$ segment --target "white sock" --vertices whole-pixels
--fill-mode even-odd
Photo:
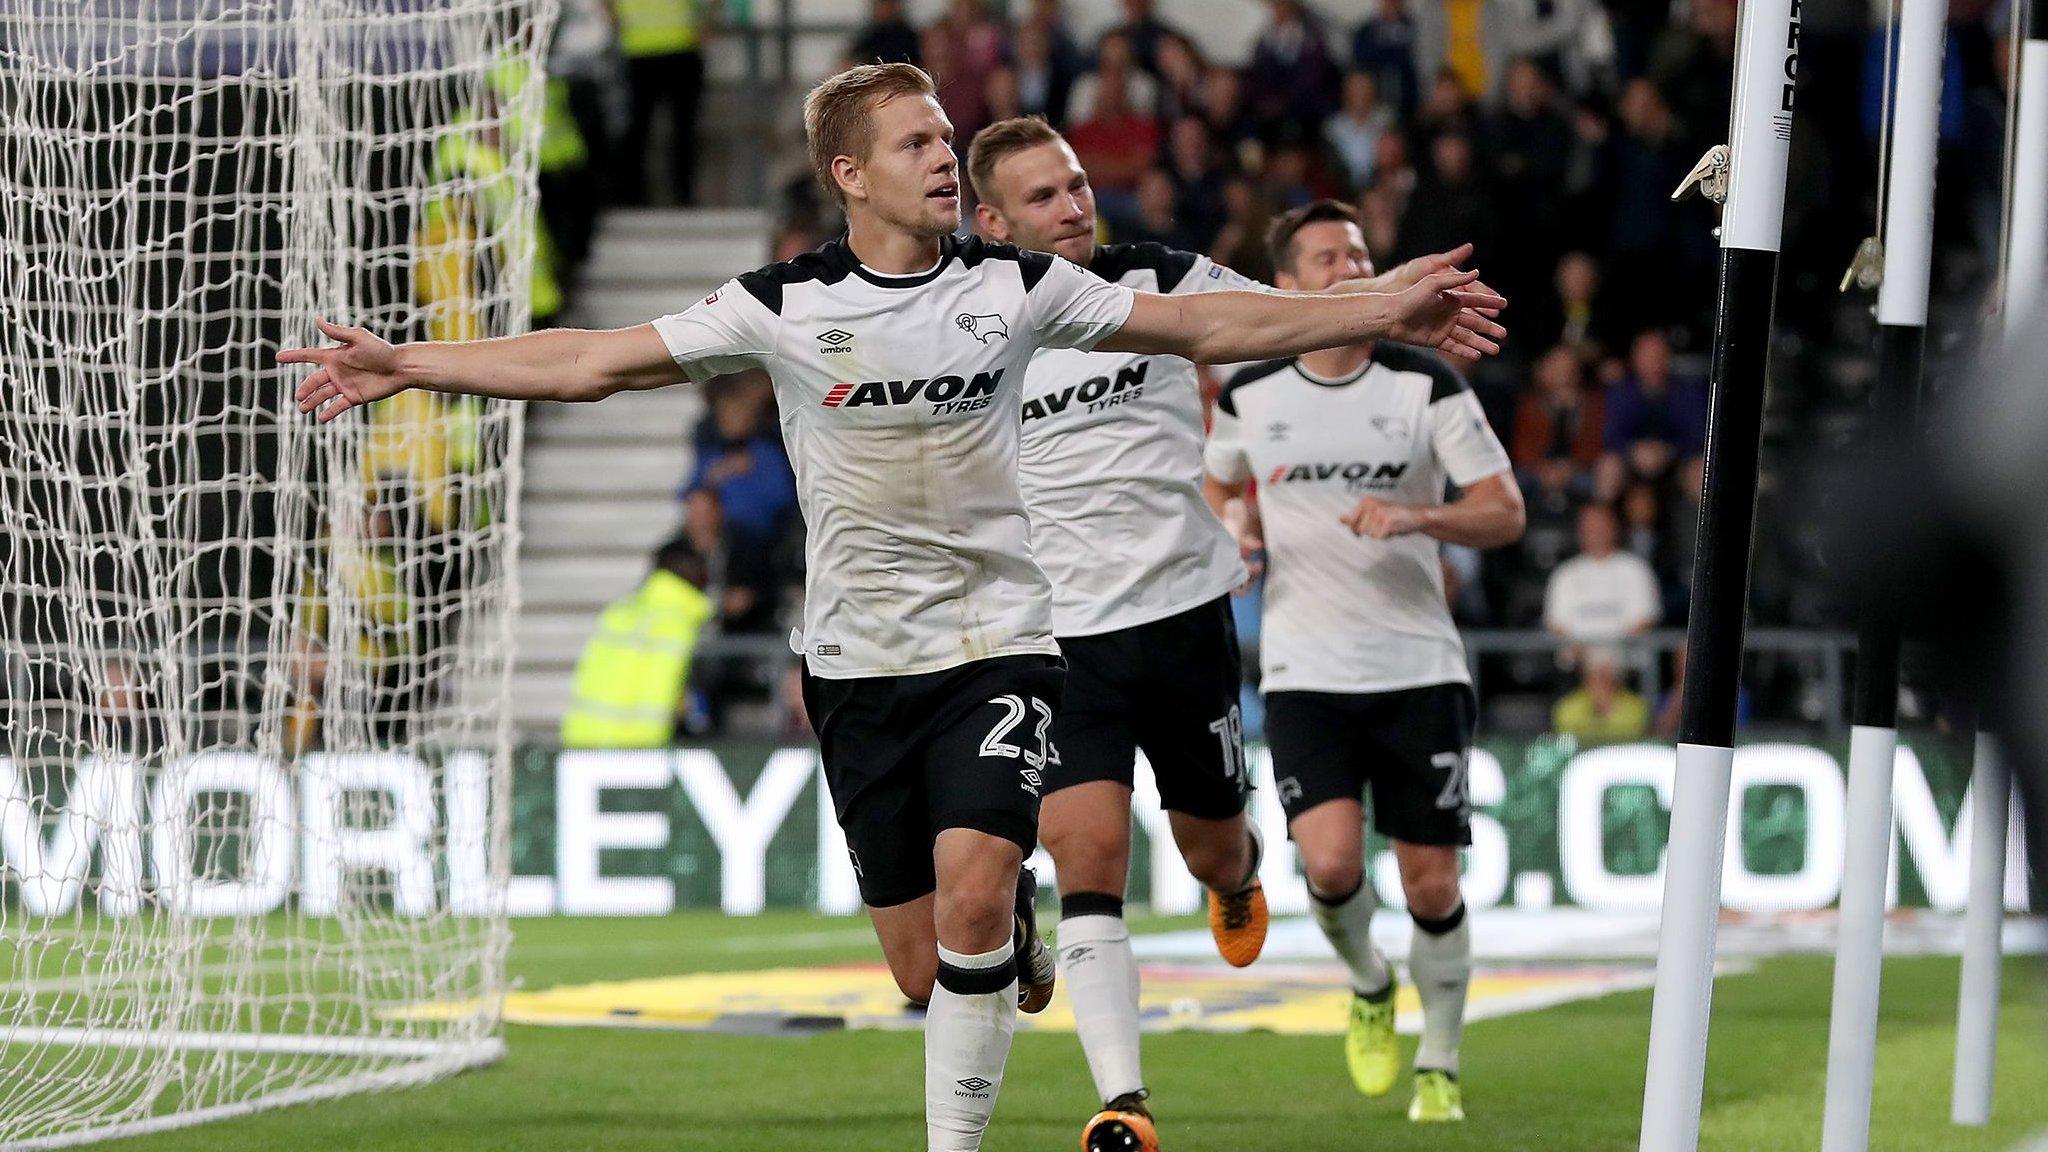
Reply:
[[[1014,1033],[1018,991],[1014,945],[1006,941],[1000,948],[979,955],[960,954],[939,946],[939,971],[925,1021],[928,1152],[977,1152],[995,1106]]]
[[[1460,1043],[1472,966],[1470,924],[1463,903],[1441,921],[1425,921],[1417,916],[1410,954],[1410,973],[1421,1001],[1425,1026],[1415,1059],[1416,1069],[1437,1069],[1457,1075]]]
[[[1063,914],[1056,931],[1058,960],[1075,1019],[1077,1032],[1100,1099],[1106,1102],[1144,1088],[1140,1059],[1139,974],[1119,898],[1093,893],[1076,893],[1063,899]]]
[[[1312,914],[1326,938],[1350,969],[1352,990],[1360,995],[1377,996],[1388,988],[1392,974],[1384,955],[1372,944],[1369,929],[1377,902],[1369,878],[1363,879],[1355,893],[1332,900],[1310,887]]]

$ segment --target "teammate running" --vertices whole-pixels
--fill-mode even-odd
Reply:
[[[1239,294],[1196,308],[1108,284],[1059,259],[952,235],[960,223],[958,168],[930,76],[907,64],[854,67],[820,84],[805,101],[806,137],[817,178],[846,206],[849,235],[810,254],[738,277],[682,313],[616,331],[557,330],[466,344],[390,344],[359,328],[319,325],[340,347],[287,350],[279,360],[318,366],[297,390],[298,407],[324,420],[411,387],[520,400],[586,400],[765,366],[774,384],[807,525],[808,582],[802,639],[807,703],[820,735],[825,775],[886,960],[905,995],[927,1004],[926,1111],[931,1152],[977,1150],[998,1094],[1021,996],[1049,997],[1052,966],[1028,920],[1021,863],[1036,838],[1038,798],[1063,671],[1051,633],[1047,580],[1033,561],[1016,471],[1020,377],[1037,347],[1104,347],[1240,360],[1391,335],[1474,356],[1492,352],[1501,329],[1473,309],[1497,306],[1468,273],[1438,275],[1402,294],[1305,302]]]
[[[1261,650],[1267,726],[1277,790],[1310,887],[1316,921],[1349,968],[1354,993],[1346,1044],[1348,1070],[1362,1094],[1383,1096],[1398,1078],[1393,969],[1369,938],[1375,896],[1364,867],[1362,795],[1370,787],[1375,827],[1392,841],[1414,930],[1408,967],[1424,1008],[1424,1032],[1416,1054],[1411,1121],[1463,1120],[1458,1054],[1471,962],[1470,931],[1460,890],[1458,848],[1471,842],[1467,761],[1477,712],[1462,645],[1446,605],[1438,542],[1485,548],[1511,544],[1524,531],[1524,508],[1505,453],[1462,377],[1435,354],[1379,340],[1257,365],[1236,374],[1220,397],[1206,457],[1210,505],[1240,525],[1242,548],[1268,554]],[[1285,213],[1268,237],[1280,287],[1312,291],[1372,272],[1356,214],[1346,205],[1326,200]],[[1257,512],[1234,506],[1257,480]],[[1445,502],[1446,479],[1462,493]]]
[[[1066,690],[1052,729],[1057,755],[1046,767],[1039,835],[1055,861],[1061,904],[1057,949],[1086,1059],[1103,1107],[1083,1129],[1084,1148],[1157,1147],[1140,1060],[1139,974],[1122,914],[1131,845],[1131,801],[1136,749],[1145,750],[1178,847],[1194,876],[1208,888],[1209,922],[1221,955],[1234,966],[1250,965],[1263,946],[1268,924],[1256,827],[1245,816],[1247,789],[1238,698],[1243,674],[1228,594],[1247,579],[1235,541],[1202,500],[1203,415],[1194,364],[1181,357],[1047,348],[1034,355],[1025,378],[1020,479],[1031,517],[1033,554],[1052,583],[1052,625],[1067,666]],[[968,162],[982,233],[1026,249],[1059,255],[1115,284],[1170,295],[1269,289],[1201,256],[1155,244],[1097,245],[1094,197],[1085,172],[1062,136],[1040,117],[1020,117],[992,124],[974,138]],[[1396,290],[1455,263],[1450,254],[1414,262],[1356,290]]]

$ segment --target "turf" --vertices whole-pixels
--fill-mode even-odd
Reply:
[[[505,1062],[425,1087],[274,1112],[106,1146],[124,1152],[416,1149],[524,1152],[757,1152],[912,1152],[923,1147],[920,1038],[914,1034],[823,1034],[799,1039],[512,1026]],[[1405,1122],[1405,1085],[1383,1101],[1363,1101],[1348,1088],[1336,1039],[1178,1034],[1148,1038],[1147,1063],[1167,1152],[1617,1149],[1636,1148],[1650,995],[1636,992],[1471,1026],[1463,1058],[1468,1123],[1421,1130]],[[1986,1130],[1953,1129],[1947,1121],[1956,973],[1953,959],[1897,959],[1887,963],[1872,1140],[1875,1149],[2001,1150],[2048,1124],[2048,1020],[2034,962],[2008,964],[1996,1122]],[[1718,985],[1701,1147],[1756,1152],[1818,1147],[1830,979],[1826,958],[1769,960],[1751,974],[1726,978]],[[700,913],[653,920],[522,920],[511,960],[513,976],[536,988],[569,982],[876,958],[861,922],[782,913],[738,921]],[[1021,1036],[1010,1065],[988,1152],[1071,1149],[1093,1099],[1073,1036]]]

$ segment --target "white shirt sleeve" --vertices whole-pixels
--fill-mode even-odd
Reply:
[[[1212,427],[1204,448],[1204,466],[1208,474],[1223,484],[1241,484],[1251,477],[1251,469],[1248,454],[1242,438],[1240,421],[1234,414],[1227,412],[1220,405],[1214,410]]]
[[[1025,297],[1025,319],[1039,347],[1091,350],[1100,339],[1119,330],[1127,322],[1136,298],[1133,290],[1106,281],[1055,255],[1046,273]]]
[[[1178,295],[1228,291],[1245,291],[1276,294],[1279,290],[1241,274],[1204,256],[1199,256],[1191,268],[1174,287],[1171,294]]]
[[[1463,487],[1511,469],[1510,458],[1488,423],[1477,397],[1470,390],[1462,390],[1429,404],[1427,411],[1433,447],[1453,483]]]
[[[685,311],[658,318],[652,322],[672,357],[694,383],[702,384],[714,378],[762,365],[774,350],[779,317],[733,279]]]

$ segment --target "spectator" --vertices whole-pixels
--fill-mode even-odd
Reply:
[[[1017,73],[1009,66],[1001,66],[990,72],[986,87],[986,104],[991,123],[1026,114],[1023,104]]]
[[[1613,141],[1604,178],[1613,197],[1607,241],[1611,271],[1617,282],[1633,284],[1659,283],[1681,285],[1689,278],[1710,285],[1711,253],[1703,263],[1700,246],[1712,231],[1676,208],[1669,197],[1698,157],[1681,139],[1672,113],[1656,87],[1644,79],[1629,83],[1620,104],[1622,131]],[[1706,300],[1703,292],[1696,290],[1688,295],[1646,293],[1628,317],[1631,327],[1660,326],[1691,315]]]
[[[1571,126],[1559,110],[1553,81],[1535,62],[1526,59],[1513,62],[1506,70],[1500,107],[1484,119],[1481,137],[1492,176],[1494,205],[1499,218],[1499,246],[1484,256],[1490,281],[1512,300],[1534,297],[1562,251],[1562,238],[1556,228],[1547,225],[1558,191],[1565,183],[1576,144]]]
[[[1085,74],[1074,84],[1068,103],[1068,112],[1073,122],[1083,122],[1095,118],[1099,93],[1104,86],[1119,87],[1123,106],[1148,114],[1159,106],[1159,83],[1136,66],[1128,37],[1114,31],[1104,37],[1100,45],[1095,69]]]
[[[873,63],[897,63],[922,64],[919,35],[906,18],[904,0],[871,0],[868,22],[856,36],[843,55],[847,65]]]
[[[1186,247],[1193,251],[1207,251],[1224,219],[1223,190],[1224,180],[1206,122],[1199,116],[1191,114],[1180,117],[1171,127],[1165,164],[1174,184],[1177,216],[1184,230],[1199,241]]]
[[[1616,491],[1627,478],[1661,481],[1675,463],[1697,456],[1703,449],[1707,410],[1705,381],[1672,375],[1670,344],[1660,331],[1651,330],[1640,333],[1631,344],[1628,373],[1608,392],[1604,436],[1605,459],[1603,485]]]
[[[1271,21],[1256,42],[1243,78],[1251,94],[1250,109],[1265,131],[1272,132],[1284,124],[1303,125],[1319,124],[1338,104],[1339,70],[1329,51],[1323,28],[1303,7],[1299,0],[1270,0]]]
[[[1552,727],[1559,735],[1567,735],[1589,744],[1624,742],[1642,739],[1649,730],[1649,708],[1642,697],[1628,689],[1622,679],[1618,656],[1610,647],[1588,648],[1581,663],[1580,687],[1559,700],[1553,710]]]
[[[940,101],[954,127],[958,141],[969,141],[980,128],[991,122],[986,101],[988,75],[1001,65],[1009,49],[1004,25],[986,16],[981,0],[953,0],[945,17],[928,28],[921,43],[927,60],[934,60],[934,39],[942,41],[943,73],[933,71],[941,86]]]
[[[1613,509],[1595,502],[1580,509],[1578,521],[1579,554],[1558,566],[1551,576],[1545,593],[1544,626],[1571,647],[1593,644],[1613,644],[1654,627],[1661,615],[1661,604],[1654,573],[1643,560],[1618,548],[1618,522]]]
[[[1472,94],[1453,73],[1446,71],[1437,75],[1414,119],[1413,126],[1419,142],[1447,132],[1471,132],[1476,126]]]
[[[1212,141],[1225,157],[1225,167],[1233,171],[1246,167],[1256,167],[1258,162],[1257,128],[1242,102],[1242,82],[1237,72],[1220,64],[1210,68],[1202,89],[1203,102],[1201,114],[1208,125]]]
[[[1193,42],[1177,33],[1162,38],[1158,50],[1156,74],[1158,81],[1156,112],[1163,121],[1169,122],[1187,112],[1199,109],[1202,105],[1202,91],[1209,69]]]
[[[1415,15],[1417,36],[1416,61],[1421,76],[1435,78],[1435,84],[1450,78],[1472,99],[1493,91],[1494,73],[1501,51],[1497,21],[1489,19],[1490,0],[1428,0],[1412,9]]]
[[[1232,176],[1225,184],[1224,195],[1226,219],[1210,247],[1214,260],[1256,280],[1271,283],[1272,268],[1265,241],[1266,232],[1276,211],[1261,186],[1247,176]]]
[[[1691,0],[1687,26],[1667,29],[1658,42],[1648,68],[1648,78],[1673,111],[1683,150],[1693,158],[1716,142],[1726,141],[1738,19],[1735,0]]]
[[[704,85],[704,63],[701,46],[705,31],[707,0],[612,0],[621,50],[626,58],[631,112],[627,134],[619,151],[618,195],[627,204],[651,203],[646,167],[655,116],[665,109],[670,121],[668,144],[669,190],[676,204],[694,204],[700,104]]]
[[[1344,76],[1341,109],[1325,123],[1324,134],[1354,192],[1362,190],[1372,182],[1381,137],[1396,126],[1394,113],[1380,102],[1377,82],[1371,72],[1353,71]]]
[[[1558,260],[1551,282],[1552,292],[1539,294],[1529,314],[1523,318],[1523,331],[1533,336],[1538,347],[1564,347],[1572,352],[1582,366],[1597,365],[1613,342],[1609,311],[1600,296],[1600,273],[1598,263],[1584,251],[1570,251]]]
[[[1535,388],[1523,394],[1515,411],[1510,455],[1518,472],[1528,478],[1545,469],[1561,467],[1565,473],[1556,487],[1587,489],[1602,452],[1604,428],[1604,399],[1598,391],[1589,393],[1583,382],[1583,368],[1571,349],[1559,344],[1538,360],[1534,373]]]
[[[1401,116],[1413,115],[1419,102],[1419,85],[1416,55],[1417,30],[1404,5],[1404,0],[1379,0],[1377,12],[1362,23],[1354,34],[1352,42],[1352,64],[1355,69],[1372,75],[1383,98]]]
[[[1104,214],[1112,220],[1129,221],[1135,214],[1135,192],[1139,177],[1156,163],[1161,143],[1158,120],[1130,101],[1127,83],[1135,74],[1129,71],[1100,71],[1090,112],[1064,133],[1088,174]],[[1081,107],[1077,86],[1076,107]]]
[[[1137,218],[1127,238],[1134,242],[1154,241],[1183,251],[1195,251],[1203,247],[1208,237],[1191,235],[1177,217],[1175,188],[1171,176],[1161,169],[1154,168],[1145,172],[1140,179],[1137,194]]]
[[[723,381],[710,392],[710,412],[697,431],[697,464],[683,491],[688,535],[701,553],[720,559],[724,589],[718,607],[727,631],[756,632],[772,629],[781,576],[776,554],[796,515],[795,481],[780,438],[768,419],[773,401],[765,379],[750,373]]]
[[[635,592],[606,606],[576,665],[571,699],[562,721],[560,736],[564,748],[658,748],[671,744],[683,706],[692,658],[702,632],[716,613],[704,590],[709,582],[706,561],[686,539],[678,538],[665,543],[656,554],[652,570]]]
[[[1327,196],[1333,189],[1321,186],[1315,153],[1303,143],[1290,140],[1276,145],[1270,152],[1262,175],[1267,199],[1282,211],[1298,207]]]
[[[1471,241],[1479,252],[1493,251],[1497,214],[1478,177],[1471,142],[1464,134],[1448,133],[1436,137],[1430,144],[1430,170],[1418,183],[1417,194],[1410,198],[1401,226],[1401,250],[1395,254],[1400,259],[1449,249]]]
[[[1630,484],[1624,492],[1621,501],[1621,516],[1624,532],[1624,547],[1657,569],[1662,567],[1664,544],[1662,532],[1661,505],[1655,488],[1647,482],[1637,481]]]
[[[1110,30],[1110,34],[1122,36],[1126,39],[1132,51],[1135,64],[1148,72],[1157,73],[1159,48],[1164,38],[1182,35],[1177,30],[1156,18],[1154,0],[1123,0],[1124,21]]]
[[[1614,47],[1606,13],[1596,0],[1493,0],[1493,13],[1501,59],[1534,62],[1576,91],[1585,91],[1612,74]]]
[[[1380,178],[1359,197],[1360,226],[1369,251],[1383,262],[1390,262],[1393,254],[1402,250],[1400,227],[1405,196],[1398,189],[1398,180],[1387,179],[1383,168]],[[1382,138],[1382,144],[1400,139],[1399,135],[1391,133]]]
[[[1056,125],[1066,121],[1071,88],[1082,71],[1079,53],[1057,20],[1057,6],[1053,4],[1054,16],[1028,19],[1018,26],[1014,39],[1014,69],[1017,79],[1020,106],[1026,114],[1040,115]]]

